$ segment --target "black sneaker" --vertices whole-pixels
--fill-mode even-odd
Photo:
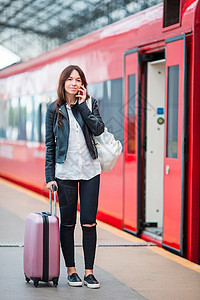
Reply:
[[[86,278],[86,276],[84,276],[84,284],[87,285],[88,288],[95,288],[93,289],[97,288],[100,288],[100,284],[94,276],[93,274],[89,274]]]
[[[69,285],[72,286],[77,287],[82,286],[82,281],[78,275],[77,273],[72,273],[74,274],[68,275],[67,280]]]

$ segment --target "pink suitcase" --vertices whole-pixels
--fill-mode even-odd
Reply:
[[[54,186],[54,215],[51,214],[52,210],[52,193],[50,190],[50,213],[46,212],[38,213],[32,213],[27,216],[26,221],[24,243],[24,270],[25,278],[28,283],[31,280],[33,280],[36,287],[38,286],[38,282],[41,281],[45,282],[52,281],[55,286],[57,286],[59,277],[60,269],[60,243],[59,226],[59,222],[58,218],[55,213],[56,207],[56,186]]]

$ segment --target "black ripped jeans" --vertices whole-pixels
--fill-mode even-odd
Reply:
[[[85,264],[85,269],[93,269],[95,255],[96,245],[96,225],[91,227],[83,226],[89,224],[96,224],[96,217],[98,204],[98,200],[100,179],[100,175],[98,175],[89,180],[63,180],[56,178],[58,186],[58,196],[60,209],[61,221],[60,230],[60,234],[61,246],[66,266],[69,267],[75,267],[74,252],[74,230],[76,222],[77,209],[78,193],[79,188],[80,204],[80,220],[82,228],[83,236],[83,245]]]

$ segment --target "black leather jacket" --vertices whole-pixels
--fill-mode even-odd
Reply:
[[[68,147],[69,133],[70,129],[68,113],[67,110],[66,105],[62,105],[59,110],[63,117],[62,121],[63,127],[60,127],[57,125],[58,115],[56,112],[56,101],[55,101],[48,105],[46,116],[46,137],[45,139],[46,149],[45,170],[46,182],[49,182],[55,180],[55,163],[63,163],[66,158]],[[104,124],[99,113],[98,105],[96,99],[92,98],[92,113],[85,102],[80,104],[76,104],[71,107],[73,114],[80,126],[83,132],[89,152],[92,158],[95,159],[99,156],[98,155],[92,139],[92,135],[99,136],[104,130]]]

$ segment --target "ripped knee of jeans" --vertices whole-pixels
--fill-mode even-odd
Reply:
[[[67,230],[67,229],[71,230],[74,229],[76,224],[62,224],[61,222],[60,227],[60,229],[63,230]]]
[[[95,222],[88,223],[90,222],[82,224],[80,225],[83,227],[94,227],[98,224]]]

